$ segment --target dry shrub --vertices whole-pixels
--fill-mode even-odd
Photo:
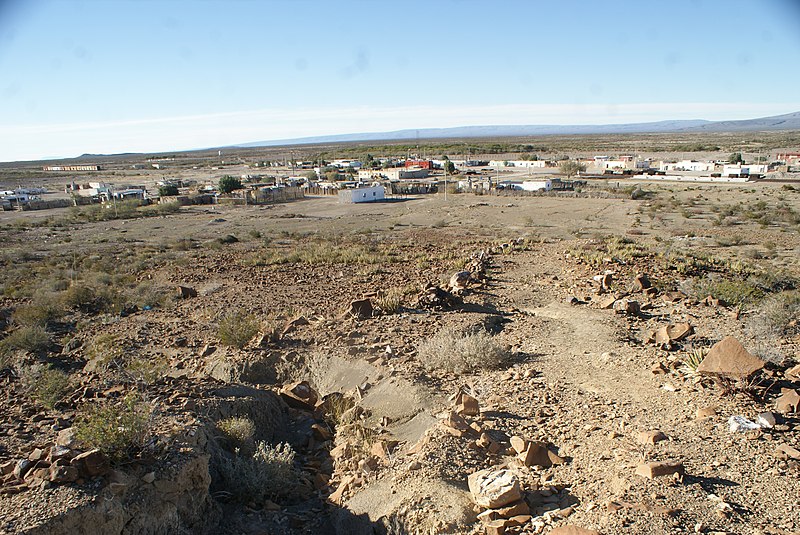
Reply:
[[[763,359],[778,364],[782,364],[786,357],[780,348],[782,339],[793,336],[800,333],[800,291],[789,291],[770,296],[762,302],[757,313],[750,316],[747,326],[748,333],[755,339],[754,352]]]
[[[18,328],[12,332],[4,339],[0,343],[0,354],[7,355],[17,350],[26,351],[32,353],[41,353],[47,350],[51,341],[50,336],[42,326],[38,325],[27,325]]]
[[[222,317],[219,322],[218,329],[218,336],[221,342],[225,345],[241,349],[258,333],[260,326],[258,319],[252,314],[241,311],[234,311]]]
[[[252,419],[245,417],[231,417],[217,422],[217,428],[223,435],[226,438],[237,447],[245,446],[251,443],[255,435],[255,425]]]
[[[445,329],[418,345],[418,359],[427,369],[448,370],[461,373],[484,369],[490,369],[498,367],[509,358],[509,353],[484,331],[470,333],[451,328]]]
[[[396,313],[401,310],[403,294],[401,290],[394,287],[387,292],[380,292],[375,299],[376,307],[384,314],[390,315]]]
[[[233,456],[220,456],[218,466],[219,482],[224,494],[241,503],[263,503],[266,499],[279,500],[293,497],[297,492],[299,476],[294,465],[295,453],[289,444],[278,444],[276,447],[261,441],[256,444],[255,452],[251,455],[242,455],[238,450]]]
[[[31,303],[17,307],[12,316],[13,322],[19,325],[30,326],[38,325],[44,327],[47,323],[52,322],[60,318],[63,314],[63,309],[52,294],[35,298]]]

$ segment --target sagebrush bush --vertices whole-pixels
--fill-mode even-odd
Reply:
[[[240,451],[231,456],[220,456],[218,466],[221,487],[232,499],[244,503],[254,502],[262,503],[267,499],[278,501],[292,497],[297,493],[298,473],[294,465],[295,453],[289,444],[280,444],[274,446],[259,440],[252,455],[242,455]]]
[[[260,326],[258,319],[252,314],[241,311],[234,311],[222,317],[219,322],[218,329],[218,336],[222,344],[241,349],[258,333]]]
[[[255,435],[255,425],[252,419],[244,417],[232,417],[218,421],[216,426],[222,434],[233,444],[238,447],[246,446],[252,441]]]
[[[449,370],[461,373],[482,369],[490,369],[498,367],[509,358],[509,353],[484,331],[470,333],[451,328],[442,330],[432,337],[420,343],[418,347],[418,359],[427,369]]]
[[[137,395],[129,395],[119,403],[105,403],[97,407],[90,408],[79,415],[75,425],[77,438],[90,448],[98,448],[113,461],[119,462],[128,459],[138,451],[143,445],[150,428],[150,412],[140,401]]]

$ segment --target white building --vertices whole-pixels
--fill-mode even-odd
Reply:
[[[428,175],[428,170],[420,168],[389,168],[381,171],[381,174],[390,180],[411,179],[415,179],[426,178]]]
[[[729,164],[723,166],[723,176],[736,175],[742,175],[765,174],[767,171],[768,166],[763,164]]]
[[[712,172],[714,169],[714,163],[710,162],[697,161],[693,160],[683,160],[675,163],[668,163],[662,162],[660,168],[663,171],[680,171],[703,172]]]
[[[339,199],[339,203],[343,204],[360,203],[380,201],[385,199],[385,192],[383,186],[374,186],[351,189],[343,189],[338,192]]]
[[[550,191],[552,188],[552,180],[537,180],[535,181],[523,181],[519,188],[525,191]]]
[[[546,167],[546,162],[543,160],[490,160],[488,166],[495,168],[509,167],[524,168],[542,168]]]

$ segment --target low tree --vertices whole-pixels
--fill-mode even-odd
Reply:
[[[449,174],[454,174],[456,170],[455,164],[446,156],[444,158],[444,162],[443,167],[446,173]]]
[[[569,178],[576,174],[586,171],[586,166],[575,160],[566,160],[559,165],[559,168],[562,174],[564,174]]]
[[[728,163],[733,164],[739,164],[744,163],[744,160],[740,151],[735,153],[732,153],[728,158]]]
[[[221,193],[226,194],[238,189],[242,189],[242,183],[240,179],[236,177],[228,175],[226,175],[219,179],[218,188]]]
[[[316,172],[312,170],[307,172],[304,175],[306,179],[310,181],[314,181],[318,180],[318,176]]]

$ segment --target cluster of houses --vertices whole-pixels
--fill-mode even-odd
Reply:
[[[18,189],[10,190],[0,191],[0,207],[3,210],[10,210],[26,205],[32,201],[39,200],[41,194],[47,193],[44,188],[16,188]]]
[[[86,184],[78,184],[73,181],[65,187],[65,192],[80,197],[87,197],[98,200],[102,202],[114,201],[137,200],[143,201],[148,199],[148,194],[145,186],[128,186],[124,189],[115,189],[113,185],[102,182],[90,182]]]

